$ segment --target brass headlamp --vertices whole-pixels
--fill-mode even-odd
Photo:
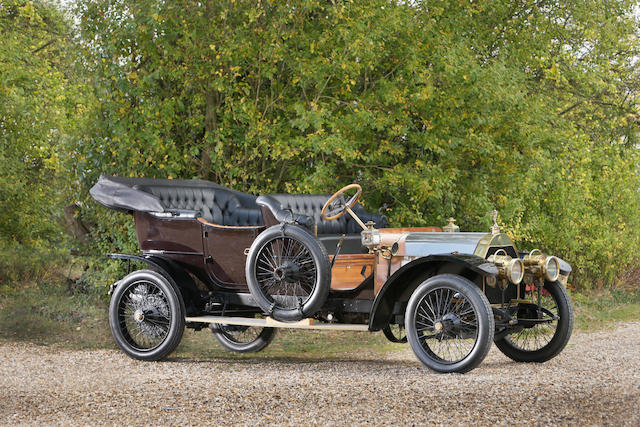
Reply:
[[[540,250],[534,248],[528,255],[524,256],[523,261],[525,268],[534,276],[540,278],[544,277],[547,280],[552,282],[558,280],[560,273],[560,265],[559,261],[556,257],[543,254]]]
[[[506,253],[502,248],[494,254],[487,257],[488,261],[493,262],[498,268],[500,278],[504,280],[505,279],[514,284],[519,284],[522,280],[524,276],[524,266],[522,261],[518,258],[513,258]]]

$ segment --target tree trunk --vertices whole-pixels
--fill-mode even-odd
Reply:
[[[74,204],[66,206],[64,210],[65,227],[68,233],[72,235],[76,240],[84,241],[89,232],[88,227],[75,215],[78,210],[78,206],[74,202]]]

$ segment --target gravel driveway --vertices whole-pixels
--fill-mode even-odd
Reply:
[[[541,365],[515,364],[494,349],[480,367],[465,375],[454,374],[442,375],[432,373],[417,363],[409,349],[390,353],[387,359],[365,354],[361,357],[327,361],[300,358],[259,360],[226,358],[208,359],[175,357],[165,363],[139,363],[116,351],[71,351],[0,341],[0,424],[182,424],[267,424],[272,423],[359,424],[528,424],[640,425],[640,323],[626,323],[613,330],[590,334],[576,332],[565,351],[556,359]]]

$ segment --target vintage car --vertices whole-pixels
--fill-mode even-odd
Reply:
[[[561,352],[571,336],[574,312],[565,286],[571,267],[559,258],[536,251],[519,252],[511,239],[500,231],[494,211],[494,225],[489,232],[460,232],[453,219],[444,227],[388,228],[386,216],[369,213],[358,203],[362,190],[359,184],[348,185],[332,195],[269,194],[256,197],[203,180],[178,180],[108,177],[103,175],[90,191],[94,199],[110,208],[133,214],[141,254],[109,254],[110,258],[145,263],[149,268],[132,272],[111,286],[110,324],[116,343],[131,358],[157,361],[168,356],[179,344],[185,327],[201,330],[208,325],[221,345],[234,352],[257,352],[271,343],[277,327],[329,330],[381,331],[393,342],[408,342],[419,361],[436,372],[466,372],[481,364],[493,342],[507,357],[520,362],[545,362]]]

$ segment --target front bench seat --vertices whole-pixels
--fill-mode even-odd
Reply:
[[[292,210],[283,208],[281,204],[274,198],[268,195],[262,195],[257,197],[256,201],[257,205],[266,208],[274,218],[276,223],[290,222],[294,222],[310,230],[314,229],[315,222],[312,217],[293,212]],[[271,226],[276,224],[267,224]]]
[[[283,221],[278,218],[290,219],[291,215],[289,211],[301,218],[303,216],[309,217],[313,220],[313,224],[318,226],[318,235],[328,235],[355,234],[360,235],[361,228],[351,216],[347,214],[335,220],[326,221],[321,218],[321,214],[322,208],[331,195],[308,195],[272,194],[268,195],[259,196],[256,201],[259,205],[267,207],[279,221]],[[370,220],[375,222],[377,227],[382,228],[386,226],[387,222],[386,217],[382,215],[369,213],[358,203],[354,206],[353,210],[365,223]]]

